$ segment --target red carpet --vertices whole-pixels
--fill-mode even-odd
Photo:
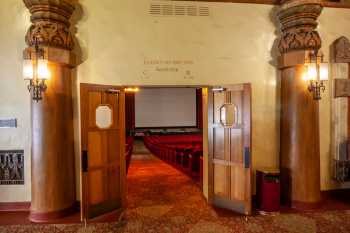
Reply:
[[[42,233],[81,232],[116,232],[139,233],[143,232],[162,233],[226,233],[230,232],[259,233],[338,233],[350,233],[350,210],[334,211],[315,211],[302,213],[284,214],[278,214],[266,216],[255,216],[247,217],[236,215],[226,211],[214,209],[207,205],[198,186],[194,184],[192,180],[173,168],[154,157],[146,155],[138,155],[132,160],[128,176],[128,208],[124,224],[120,226],[113,222],[109,223],[97,223],[89,224],[86,229],[80,224],[38,225],[29,225],[23,226],[17,225],[0,227],[0,233],[35,232]]]

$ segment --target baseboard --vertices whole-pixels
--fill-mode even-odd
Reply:
[[[30,207],[31,203],[29,202],[0,202],[0,212],[29,212]]]
[[[350,191],[350,189],[335,189],[333,190],[325,190],[321,191],[321,200],[318,202],[308,202],[292,201],[288,204],[281,204],[281,206],[287,207],[299,210],[309,210],[318,209],[322,207],[324,202],[331,200],[344,201],[342,202],[349,203]],[[253,208],[257,208],[257,197],[256,195],[252,195],[252,203]]]
[[[68,216],[77,212],[80,208],[80,202],[75,202],[70,206],[64,209],[50,212],[30,212],[29,219],[31,222],[38,223],[42,223],[49,222],[53,220],[62,218]]]

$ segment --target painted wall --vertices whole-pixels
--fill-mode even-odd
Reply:
[[[82,15],[77,25],[78,30],[77,35],[81,47],[78,52],[82,53],[83,61],[78,70],[78,78],[80,82],[121,85],[186,85],[190,84],[205,85],[236,84],[251,81],[253,90],[253,167],[278,166],[279,140],[279,109],[278,105],[279,93],[277,89],[277,73],[274,65],[275,59],[271,49],[274,45],[276,37],[276,27],[271,19],[274,8],[268,5],[201,3],[175,2],[179,4],[193,4],[210,7],[210,17],[194,17],[186,16],[180,17],[168,16],[158,17],[149,15],[150,0],[139,0],[123,1],[105,0],[103,5],[94,0],[80,0],[81,8],[78,15]]]
[[[331,166],[332,162],[331,149],[331,98],[329,90],[329,81],[327,84],[326,92],[323,98],[320,103],[320,142],[321,162],[321,188],[323,189],[346,188],[350,188],[350,182],[346,184],[340,184],[331,179],[332,173]],[[324,9],[320,18],[319,19],[319,32],[321,36],[323,45],[322,46],[322,50],[325,54],[325,58],[329,61],[329,55],[330,45],[337,39],[341,36],[345,36],[350,39],[350,33],[349,29],[350,21],[350,10],[326,8]]]
[[[22,51],[25,46],[24,37],[27,28],[29,24],[29,15],[21,1],[6,0],[0,2],[0,13],[1,17],[0,24],[0,119],[17,118],[18,122],[18,127],[9,129],[0,129],[0,150],[23,149],[24,153],[25,185],[0,185],[0,202],[26,201],[30,201],[31,196],[30,157],[30,138],[31,134],[30,125],[30,103],[29,94],[22,78]]]
[[[76,136],[76,152],[79,153],[79,116],[78,95],[79,91],[77,83],[81,82],[120,85],[180,85],[189,84],[206,85],[229,84],[248,82],[252,83],[253,93],[253,167],[277,166],[279,150],[279,87],[278,74],[275,67],[276,59],[275,41],[277,32],[275,23],[273,19],[275,8],[268,5],[173,2],[180,4],[192,4],[210,6],[210,17],[174,17],[170,16],[158,17],[148,15],[150,0],[131,0],[125,1],[105,0],[101,1],[91,0],[79,0],[80,4],[72,21],[77,22],[75,31],[79,46],[75,52],[83,58],[76,71],[77,75],[76,87],[74,91]],[[24,148],[26,159],[26,186],[0,186],[0,201],[21,201],[30,200],[29,160],[30,152],[30,110],[29,97],[24,83],[21,78],[21,61],[25,31],[29,24],[29,16],[21,0],[1,0],[0,11],[2,18],[0,25],[0,118],[15,117],[19,118],[19,127],[15,129],[0,129],[0,148],[7,149]],[[323,50],[327,56],[330,43],[341,35],[349,36],[350,17],[349,10],[326,8],[320,18],[320,33],[323,38]],[[328,98],[321,100],[321,184],[323,190],[338,187],[331,181],[329,152],[330,136],[330,108]]]

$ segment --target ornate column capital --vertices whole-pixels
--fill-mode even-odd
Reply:
[[[283,1],[281,6],[277,13],[277,16],[281,25],[281,29],[282,33],[279,39],[279,43],[278,47],[281,54],[297,50],[313,50],[321,48],[321,39],[317,31],[315,30],[317,26],[317,19],[321,13],[323,8],[321,0],[286,0],[288,1]]]
[[[69,20],[75,8],[74,6],[75,0],[23,0],[24,3],[29,10],[31,14],[31,20],[32,24],[28,30],[25,39],[28,46],[33,46],[36,40],[43,46],[50,46],[64,49],[68,50],[72,50],[74,46],[73,38],[69,30],[70,24]]]

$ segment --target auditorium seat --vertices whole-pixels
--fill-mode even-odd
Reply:
[[[144,144],[153,154],[161,159],[196,180],[200,179],[201,171],[200,169],[202,165],[200,164],[202,160],[200,159],[203,155],[202,136],[201,134],[195,134],[193,135],[148,135],[144,137]]]

